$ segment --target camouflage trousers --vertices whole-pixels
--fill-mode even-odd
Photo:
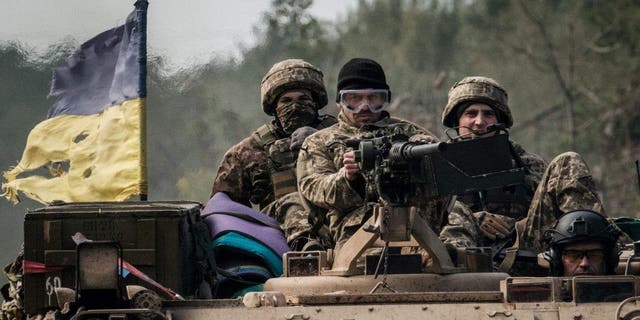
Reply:
[[[23,272],[22,263],[24,252],[24,247],[22,247],[18,257],[4,268],[4,272],[9,282],[6,286],[8,297],[4,297],[1,307],[2,311],[0,314],[0,320],[18,320],[25,319],[25,316],[22,301],[23,292],[22,285],[22,274]]]
[[[544,231],[553,227],[557,219],[567,212],[582,209],[588,209],[606,215],[596,189],[595,183],[588,167],[580,155],[574,152],[566,152],[553,159],[546,169],[535,193],[526,218],[517,222],[523,229],[519,242],[519,248],[530,250],[537,253],[544,251],[542,240]]]
[[[344,214],[336,210],[330,210],[328,213],[328,223],[332,238],[335,244],[334,249],[337,250],[341,248],[346,242],[366,221],[371,215],[372,205],[368,204],[355,209],[347,214]]]
[[[277,220],[284,231],[287,242],[291,245],[293,240],[299,237],[309,234],[311,230],[311,226],[308,220],[308,214],[303,205],[302,206],[302,201],[298,192],[291,192],[279,198],[261,210],[269,216]]]

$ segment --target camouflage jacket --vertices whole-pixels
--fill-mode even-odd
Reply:
[[[481,234],[479,222],[471,213],[484,210],[484,211],[505,216],[505,220],[513,226],[516,221],[526,217],[534,195],[548,164],[538,155],[526,152],[520,145],[512,142],[514,149],[528,170],[524,180],[524,185],[505,188],[501,190],[490,191],[485,194],[484,209],[477,194],[469,194],[457,197],[455,204],[449,212],[448,222],[441,234],[442,240],[446,243],[450,243],[458,247],[481,246],[490,246],[495,242]]]
[[[215,178],[210,197],[217,192],[224,192],[233,200],[248,206],[255,203],[262,209],[269,205],[280,196],[295,191],[295,165],[298,152],[290,150],[291,137],[278,128],[274,123],[263,125],[251,135],[229,149],[223,157]],[[335,117],[323,115],[318,118],[315,128],[320,129],[330,126],[336,122]],[[287,181],[293,179],[292,186],[286,186],[276,195],[273,180],[281,177]]]
[[[297,167],[298,189],[303,197],[314,205],[328,210],[329,228],[336,243],[346,240],[344,228],[358,227],[364,223],[368,217],[371,201],[377,200],[366,194],[364,178],[349,182],[346,178],[342,163],[344,153],[352,150],[343,143],[347,140],[372,138],[376,136],[386,135],[401,130],[405,135],[419,137],[421,141],[428,142],[438,141],[436,137],[428,131],[412,123],[396,118],[390,117],[385,111],[383,118],[375,123],[366,125],[361,128],[354,126],[341,112],[338,118],[339,122],[331,127],[315,133],[306,139],[299,154]],[[444,210],[431,210],[441,204],[427,203],[420,206],[426,212],[421,212],[433,228],[435,232],[439,231],[444,222]]]

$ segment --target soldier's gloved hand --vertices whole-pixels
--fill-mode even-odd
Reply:
[[[416,134],[412,136],[411,136],[408,141],[411,142],[426,143],[430,143],[437,142],[437,140],[435,137],[424,134]]]
[[[509,220],[514,220],[508,217],[483,211],[475,212],[473,214],[478,220],[480,227],[481,232],[487,237],[493,240],[497,239],[501,239],[506,237],[510,234],[511,224]]]
[[[318,130],[312,127],[306,126],[297,129],[293,132],[291,136],[290,149],[292,150],[296,150],[300,149],[305,139],[310,135],[318,131]]]

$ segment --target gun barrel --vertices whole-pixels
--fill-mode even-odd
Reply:
[[[447,144],[443,142],[436,143],[422,144],[417,144],[409,142],[404,142],[402,143],[394,143],[390,151],[390,157],[394,160],[409,160],[418,159],[423,157],[429,155],[441,152],[447,149]]]

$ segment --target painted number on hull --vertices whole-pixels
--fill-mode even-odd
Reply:
[[[46,278],[45,289],[47,294],[49,298],[49,305],[51,305],[51,300],[54,293],[55,288],[59,288],[62,286],[60,277],[56,276],[52,277],[50,276]]]

